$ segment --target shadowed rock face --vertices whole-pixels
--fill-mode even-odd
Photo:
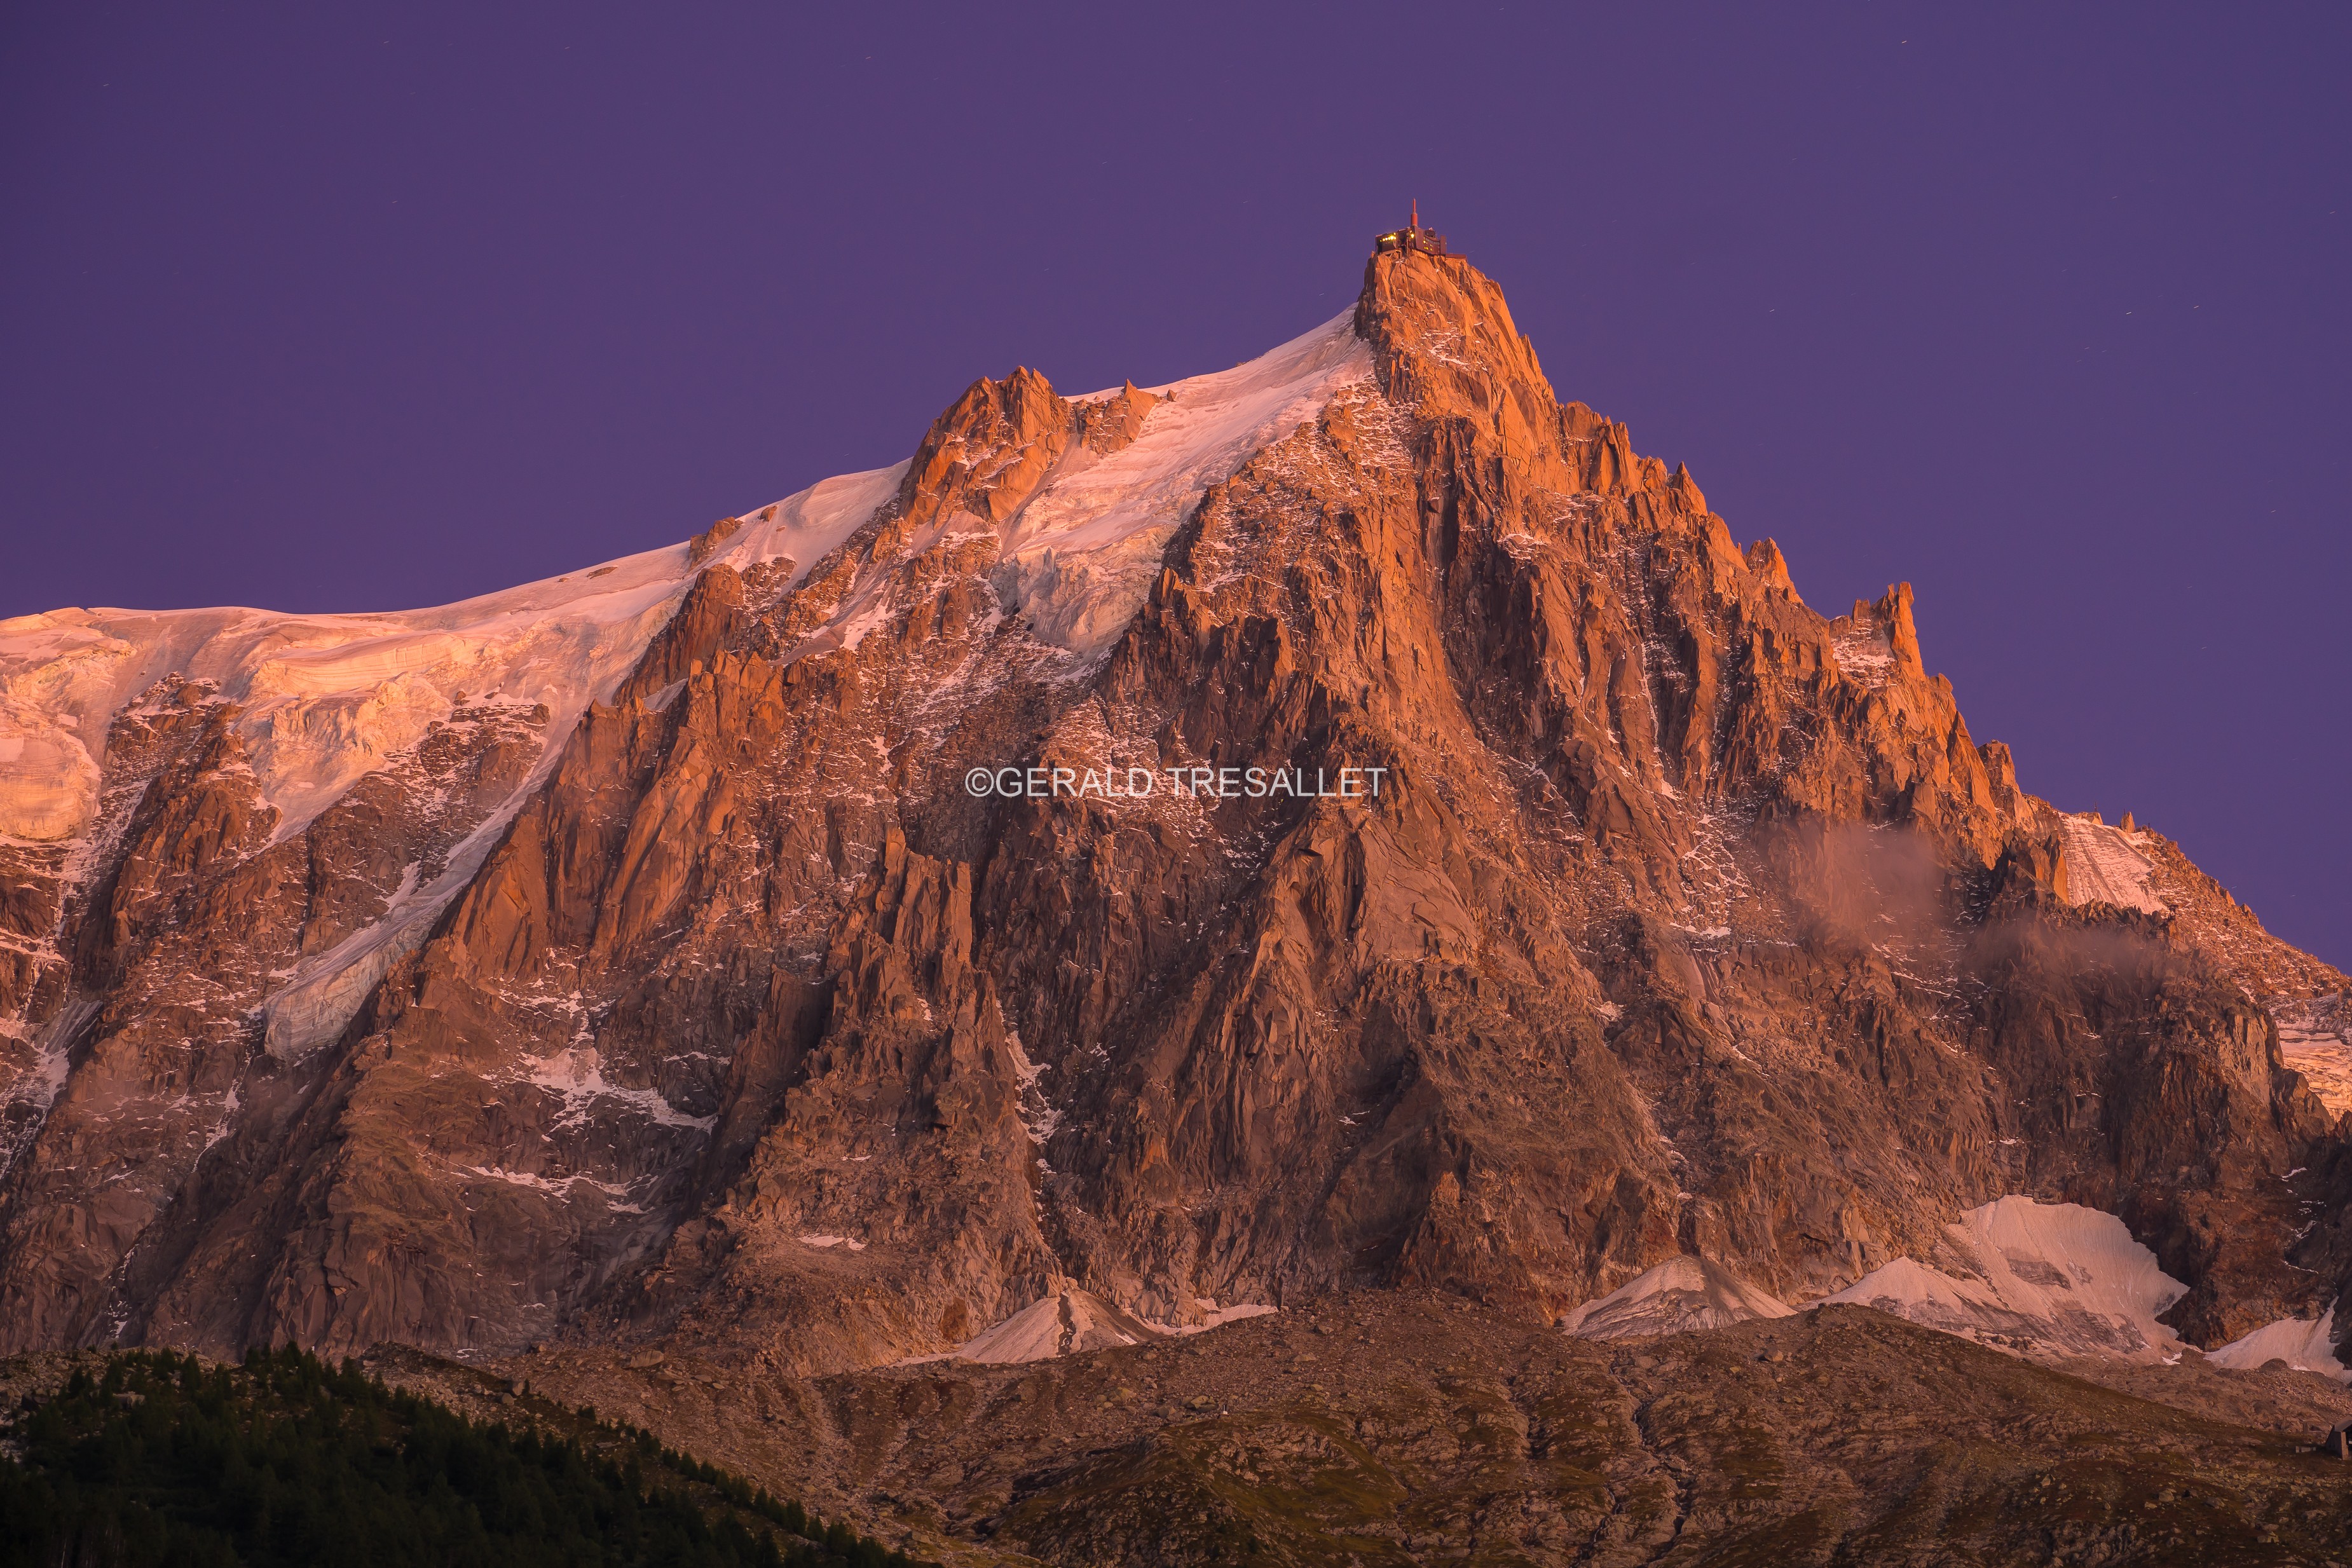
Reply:
[[[2205,1345],[2327,1307],[2352,1256],[2325,1223],[2351,1173],[2331,1119],[2282,1061],[2265,999],[2341,991],[2344,977],[2282,945],[2152,833],[2111,844],[2021,790],[2006,747],[1977,742],[1921,652],[1907,584],[1832,621],[1806,607],[1769,540],[1740,550],[1687,474],[1634,455],[1625,428],[1556,397],[1496,286],[1457,258],[1375,257],[1353,317],[1224,377],[1071,401],[1026,370],[960,398],[862,523],[813,562],[745,552],[722,525],[684,556],[698,574],[609,701],[591,702],[503,819],[546,744],[547,710],[486,706],[360,782],[282,841],[218,698],[171,682],[112,718],[95,827],[70,844],[10,841],[0,920],[47,956],[0,970],[10,1114],[0,1207],[0,1350],[124,1340],[486,1348],[649,1338],[809,1373],[948,1351],[1032,1303],[1076,1289],[1163,1330],[1361,1284],[1440,1287],[1538,1323],[1686,1255],[1798,1305],[1934,1245],[1954,1215],[2011,1193],[2116,1211],[2189,1291],[2168,1320]],[[415,940],[378,946],[341,1032],[271,1031],[267,1008],[299,963],[371,930],[488,821],[496,837]],[[2151,888],[2144,908],[2070,900],[2068,856],[2097,858],[2099,887]],[[969,770],[1067,779],[1062,797],[975,796]],[[1180,787],[1231,770],[1231,799]]]

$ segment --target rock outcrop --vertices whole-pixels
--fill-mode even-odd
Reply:
[[[1677,1260],[1702,1295],[1802,1306],[1941,1245],[1955,1218],[2011,1194],[2114,1213],[2185,1290],[2164,1322],[2204,1346],[2326,1312],[2351,1269],[2344,1133],[2281,1054],[2273,1014],[2345,989],[2341,975],[2277,942],[2157,834],[2066,816],[2023,791],[2007,747],[1976,740],[1922,647],[1907,583],[1831,620],[1806,606],[1770,540],[1740,549],[1688,473],[1635,455],[1625,427],[1558,398],[1495,285],[1456,256],[1376,256],[1353,312],[1246,367],[1165,387],[1066,399],[1034,371],[973,384],[898,468],[824,485],[676,548],[566,584],[393,628],[287,623],[268,635],[84,611],[0,627],[0,701],[44,750],[1,847],[0,1351],[122,1341],[466,1348],[652,1341],[799,1375],[948,1353],[1044,1302],[1162,1333],[1361,1285],[1430,1286],[1543,1324]],[[282,641],[352,667],[370,637],[390,646],[335,713],[415,715],[372,751],[296,707]]]

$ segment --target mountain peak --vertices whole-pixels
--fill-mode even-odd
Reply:
[[[0,968],[0,1342],[20,1349],[119,1337],[208,1346],[669,1343],[807,1372],[998,1346],[1071,1348],[1187,1330],[1360,1286],[1438,1288],[1541,1324],[1613,1296],[1611,1321],[1714,1322],[1820,1301],[1874,1277],[1904,1311],[1955,1301],[1960,1218],[2009,1200],[2098,1210],[2180,1286],[2164,1321],[2210,1348],[2266,1329],[2304,1344],[2352,1263],[2352,1242],[2302,1218],[2352,1166],[2305,1062],[2347,1051],[2336,974],[2276,942],[2157,833],[2064,816],[2022,790],[2007,747],[1973,739],[1949,683],[1927,673],[1906,583],[1832,620],[1808,609],[1770,540],[1738,549],[1685,468],[1636,455],[1625,426],[1557,394],[1495,283],[1416,224],[1370,258],[1353,309],[1238,368],[1066,397],[1032,369],[972,382],[892,468],[826,481],[670,548],[440,610],[373,618],[96,611],[0,628],[0,711],[31,784],[0,792],[12,946]]]

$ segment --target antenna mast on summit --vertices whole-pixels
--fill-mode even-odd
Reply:
[[[1395,252],[1411,254],[1416,252],[1440,257],[1448,256],[1449,252],[1444,236],[1423,229],[1419,222],[1417,197],[1411,202],[1409,224],[1400,230],[1377,235],[1374,244],[1374,255]]]

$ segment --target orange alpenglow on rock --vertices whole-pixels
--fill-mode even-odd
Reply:
[[[1199,1329],[1371,1286],[1436,1288],[1543,1331],[1587,1301],[1632,1327],[1771,1320],[1877,1276],[1872,1299],[1983,1327],[2024,1298],[1973,1291],[1953,1225],[2008,1197],[2096,1208],[2167,1271],[2115,1288],[2193,1344],[2308,1343],[2352,1265],[2305,1216],[2343,1211],[2352,1179],[2321,1059],[2345,1051],[2344,975],[2274,939],[2158,833],[2069,816],[2024,790],[2008,748],[1975,738],[1922,643],[1908,584],[1825,619],[1769,540],[1741,549],[1689,472],[1637,454],[1625,425],[1559,396],[1498,287],[1417,221],[1370,256],[1353,308],[1244,366],[1162,386],[1064,395],[1034,369],[975,382],[890,465],[730,514],[692,541],[464,603],[393,616],[66,610],[0,625],[0,1354],[126,1342],[509,1352],[544,1339],[815,1374],[925,1356],[1051,1354]],[[971,769],[1385,768],[1378,799],[975,799]],[[2145,1265],[2106,1225],[2026,1207],[2006,1216],[2089,1271]]]
[[[1410,221],[1404,228],[1375,235],[1374,255],[1391,252],[1416,252],[1426,255],[1445,256],[1449,254],[1445,236],[1423,228],[1419,223],[1417,199],[1412,204]]]

